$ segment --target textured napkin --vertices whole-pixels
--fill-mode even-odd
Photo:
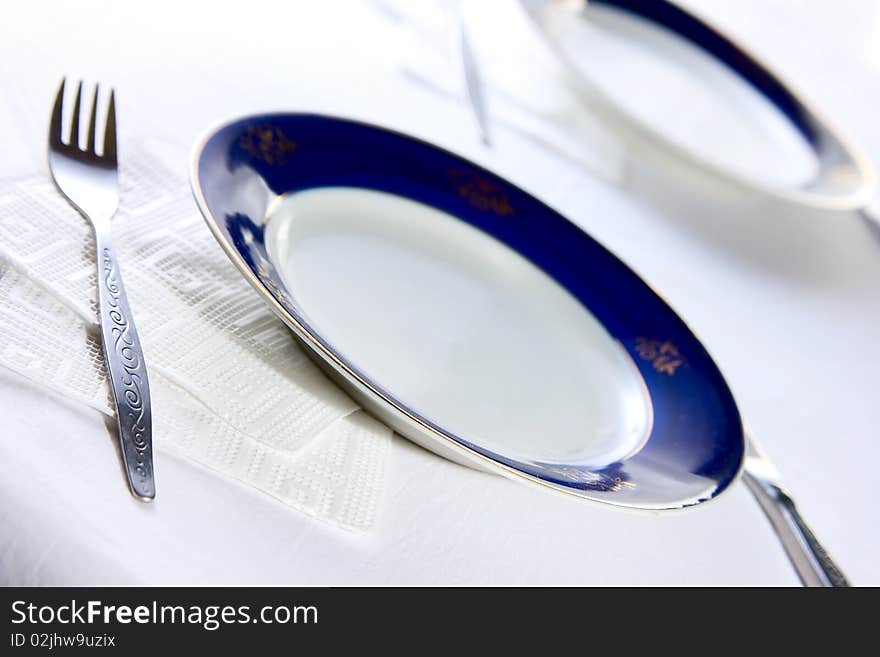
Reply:
[[[391,431],[365,414],[311,362],[286,329],[229,263],[197,212],[184,175],[177,175],[173,163],[180,156],[172,146],[154,141],[146,143],[134,135],[123,135],[129,147],[121,163],[121,206],[113,224],[113,235],[149,369],[153,406],[157,480],[161,496],[162,452],[181,454],[224,475],[234,477],[302,511],[344,527],[365,530],[373,525],[383,481]],[[15,181],[0,181],[0,365],[34,382],[109,415],[113,413],[96,324],[94,247],[90,228],[44,176]]]

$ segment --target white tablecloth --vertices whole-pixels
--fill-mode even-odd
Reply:
[[[880,462],[877,328],[880,324],[880,234],[856,215],[812,212],[712,187],[683,187],[643,171],[620,189],[598,181],[566,161],[500,129],[493,152],[481,148],[465,105],[441,98],[401,76],[380,16],[366,3],[249,2],[245,3],[17,3],[0,25],[0,116],[4,130],[0,175],[8,178],[42,170],[48,109],[60,75],[126,83],[118,85],[120,121],[147,120],[158,138],[190,144],[209,123],[235,114],[273,109],[320,109],[372,119],[432,138],[505,174],[570,216],[650,280],[700,333],[730,381],[743,413],[783,472],[806,516],[855,584],[880,584],[880,539],[872,485]],[[796,579],[761,512],[740,483],[715,503],[684,513],[655,516],[605,510],[456,466],[395,437],[379,524],[362,536],[325,526],[239,484],[167,456],[156,464],[160,494],[154,505],[142,505],[128,497],[112,437],[102,418],[5,375],[0,376],[0,584],[189,583],[317,584],[797,584]],[[880,161],[880,8],[870,0],[812,3],[789,0],[733,3],[689,2],[774,64]]]

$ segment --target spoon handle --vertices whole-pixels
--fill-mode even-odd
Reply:
[[[477,123],[481,140],[487,146],[491,146],[488,118],[482,78],[476,56],[473,50],[470,39],[469,32],[460,2],[458,3],[456,20],[458,24],[460,56],[468,98],[472,110]]]
[[[758,502],[774,529],[782,544],[785,551],[804,586],[813,587],[849,587],[850,583],[801,516],[794,502],[781,485],[754,472],[747,466],[743,476],[743,480]]]

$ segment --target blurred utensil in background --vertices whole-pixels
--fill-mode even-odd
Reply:
[[[458,31],[460,56],[467,96],[477,123],[481,139],[486,146],[491,146],[485,95],[483,87],[483,82],[478,61],[471,44],[467,22],[461,0],[457,0],[455,4],[456,20]]]
[[[534,29],[531,20],[516,0],[489,3],[442,0],[408,3],[398,0],[372,0],[373,5],[394,30],[391,34],[399,40],[395,48],[400,72],[407,80],[453,104],[460,104],[463,99],[469,104],[468,112],[475,117],[475,110],[466,93],[462,94],[462,61],[457,6],[461,3],[466,22],[467,39],[483,98],[481,109],[489,129],[493,155],[500,155],[499,130],[508,131],[546,152],[550,152],[598,179],[613,184],[621,183],[625,173],[623,145],[597,120],[584,111],[579,97],[565,85],[564,71]]]

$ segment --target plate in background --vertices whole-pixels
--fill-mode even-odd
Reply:
[[[637,148],[646,146],[748,188],[791,201],[822,208],[844,210],[862,208],[871,198],[875,184],[875,172],[866,157],[796,92],[742,47],[691,13],[665,0],[521,0],[528,14],[591,105],[626,143]]]

